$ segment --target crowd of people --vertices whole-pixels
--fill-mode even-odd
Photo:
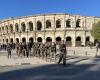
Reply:
[[[53,58],[55,58],[58,54],[60,58],[59,59],[58,63],[59,65],[62,59],[63,61],[63,65],[67,64],[66,63],[66,52],[67,54],[66,47],[66,43],[65,45],[64,41],[56,42],[57,43],[53,42],[45,42],[47,43],[36,42],[38,43],[29,41],[28,43],[24,42],[19,42],[21,43],[17,42],[15,43],[17,44],[12,43],[8,43],[6,44],[4,49],[6,49],[8,53],[8,58],[11,58],[11,53],[14,48],[16,51],[17,56],[20,57],[29,57],[33,56],[45,58],[49,57],[50,59]]]

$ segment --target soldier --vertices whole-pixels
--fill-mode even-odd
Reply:
[[[11,44],[9,43],[7,43],[7,46],[8,58],[11,58]]]
[[[33,45],[32,41],[30,40],[29,39],[28,47],[29,51],[29,55],[31,55],[31,49]]]
[[[24,56],[25,58],[26,54],[26,51],[27,47],[26,42],[23,42],[22,45],[22,53]]]
[[[19,58],[19,53],[20,43],[18,42],[16,42],[16,53]]]
[[[56,44],[53,42],[51,46],[51,57],[55,57],[56,55]]]
[[[66,44],[64,44],[64,40],[62,40],[62,42],[60,46],[60,52],[61,50],[60,57],[58,63],[59,65],[60,63],[63,59],[63,65],[66,66]]]

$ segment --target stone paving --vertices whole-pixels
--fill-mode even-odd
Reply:
[[[100,60],[99,58],[95,58],[92,56],[83,55],[84,52],[83,51],[87,50],[90,55],[91,54],[97,54],[92,51],[96,52],[96,49],[95,48],[89,49],[91,48],[67,48],[68,51],[69,49],[69,52],[67,58],[66,57],[67,66],[65,67],[61,65],[58,65],[54,62],[46,61],[40,58],[40,59],[35,57],[25,58],[18,58],[15,53],[15,51],[13,51],[13,54],[11,59],[8,59],[7,57],[7,53],[5,51],[1,51],[0,56],[0,80],[100,80]],[[74,54],[70,52],[71,51],[73,50],[77,53]],[[79,53],[82,55],[77,55],[80,51],[83,53]],[[98,55],[100,51],[100,50],[99,50]],[[89,53],[90,50],[91,53]]]

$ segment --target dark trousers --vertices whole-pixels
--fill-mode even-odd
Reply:
[[[9,49],[8,54],[8,58],[11,58],[11,51]]]
[[[66,56],[63,54],[61,54],[58,62],[59,65],[62,60],[63,60],[63,64],[65,67],[66,63]]]

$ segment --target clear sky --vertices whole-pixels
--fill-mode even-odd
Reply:
[[[75,14],[79,14],[89,16],[100,16],[100,0],[0,0],[0,19],[2,19],[10,17],[17,17],[30,15],[35,14],[53,13],[64,13]]]

